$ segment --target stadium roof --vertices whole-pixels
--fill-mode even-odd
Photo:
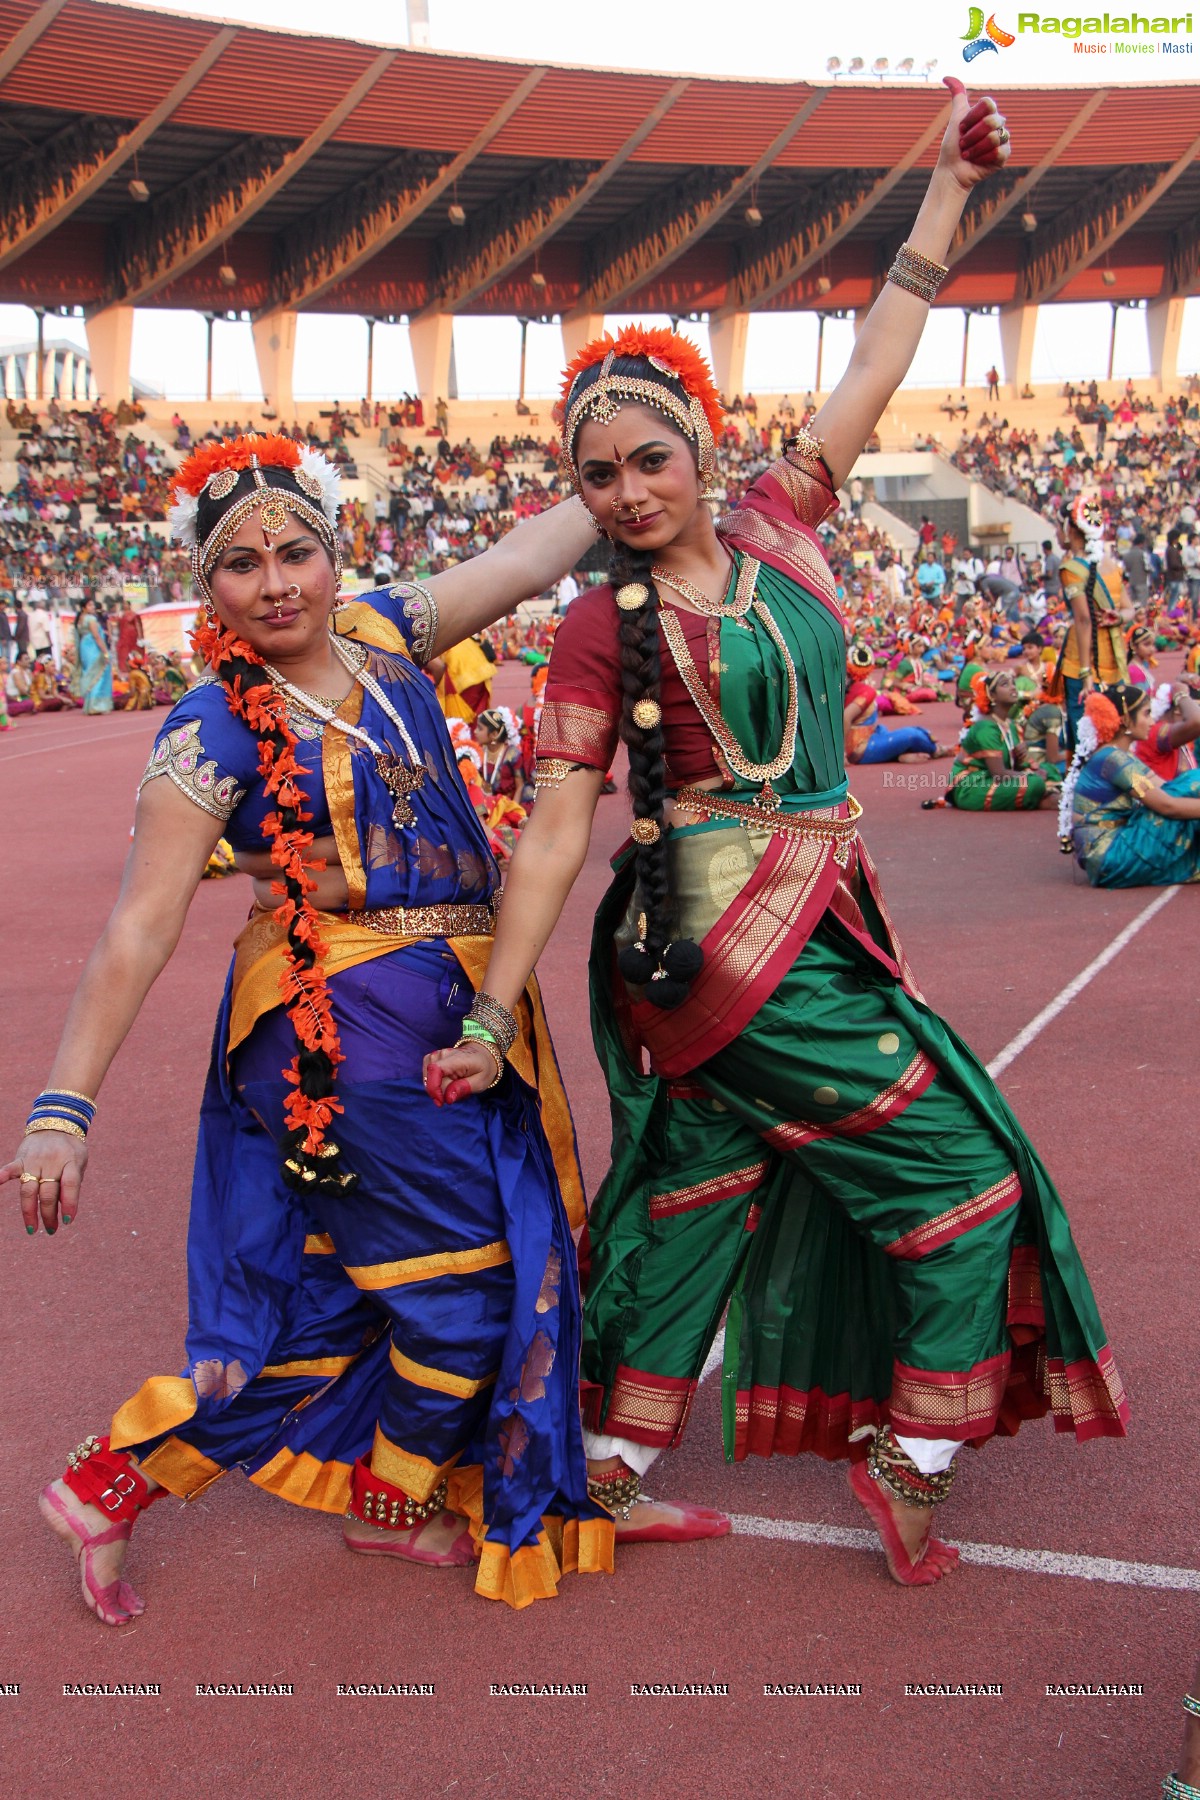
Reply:
[[[118,302],[260,313],[277,306],[385,316],[435,311],[536,315],[640,310],[673,313],[860,307],[869,301],[914,214],[943,129],[947,96],[940,84],[858,86],[746,81],[540,65],[304,36],[90,0],[0,0],[0,301],[96,308]],[[968,209],[941,304],[982,306],[1024,301],[1151,298],[1200,290],[1200,87],[994,89],[1014,136],[1014,160]],[[141,204],[129,192],[135,178],[150,190]]]

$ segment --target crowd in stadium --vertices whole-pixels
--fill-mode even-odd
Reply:
[[[924,518],[910,553],[861,514],[873,485],[852,477],[844,511],[821,529],[857,659],[851,685],[875,736],[869,760],[951,753],[922,728],[891,723],[937,700],[953,700],[970,717],[979,673],[1011,664],[1018,691],[1011,722],[1034,767],[1062,765],[1067,743],[1061,713],[1041,697],[1070,622],[1059,578],[1062,509],[1084,488],[1100,494],[1138,638],[1138,669],[1148,681],[1156,654],[1183,647],[1188,671],[1200,669],[1200,532],[1193,502],[1200,460],[1200,382],[1157,406],[1129,390],[1115,412],[1087,390],[1066,392],[1069,419],[1046,437],[985,415],[952,454],[956,466],[1000,493],[1025,501],[1048,521],[1038,553],[970,546]],[[125,583],[143,583],[148,603],[189,599],[187,559],[150,526],[166,517],[173,463],[197,441],[178,414],[172,453],[138,436],[140,406],[69,411],[52,401],[42,414],[9,403],[8,422],[19,435],[17,484],[0,502],[0,643],[7,719],[83,705],[89,712],[171,705],[195,672],[182,657],[148,649]],[[448,438],[444,402],[426,438],[405,440],[424,425],[419,403],[406,398],[394,407],[333,408],[287,433],[353,468],[354,454],[386,465],[386,489],[344,506],[340,525],[345,564],[361,584],[382,586],[408,575],[419,579],[482,551],[515,520],[540,511],[560,497],[558,442],[538,436],[497,437],[484,449]],[[580,569],[531,613],[489,632],[442,681],[470,786],[505,768],[506,792],[477,797],[499,853],[507,854],[522,815],[540,690],[555,621],[589,575]],[[715,491],[724,508],[736,505],[813,403],[784,400],[763,420],[751,394],[732,402]],[[522,718],[490,707],[492,667],[513,658],[531,665],[531,698]],[[93,643],[103,649],[105,676],[81,692],[81,665]],[[253,426],[216,420],[200,437],[230,436]],[[848,723],[848,743],[864,749],[867,727]],[[85,526],[81,507],[91,501],[95,525]]]

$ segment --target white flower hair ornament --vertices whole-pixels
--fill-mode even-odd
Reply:
[[[1063,851],[1069,854],[1072,850],[1073,802],[1074,792],[1080,771],[1084,764],[1099,746],[1099,736],[1095,725],[1090,717],[1085,716],[1079,723],[1076,733],[1076,749],[1071,765],[1061,789],[1058,816],[1058,834]]]
[[[336,528],[341,498],[341,470],[319,451],[306,446],[301,452],[299,469],[318,484],[321,490],[318,502],[331,527]]]
[[[1172,691],[1169,683],[1162,683],[1153,694],[1150,704],[1151,719],[1156,723],[1164,717],[1173,704]]]
[[[190,549],[196,543],[196,524],[199,508],[199,499],[179,486],[174,489],[175,503],[168,509],[167,520],[171,537],[183,547]]]

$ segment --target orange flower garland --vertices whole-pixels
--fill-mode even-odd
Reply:
[[[273,915],[287,934],[284,969],[279,984],[287,1015],[300,1045],[308,1052],[323,1054],[334,1073],[344,1059],[322,962],[329,948],[320,935],[319,915],[308,897],[317,888],[311,872],[325,869],[324,861],[304,861],[314,836],[303,828],[313,817],[305,808],[294,735],[288,722],[286,702],[265,680],[245,688],[240,672],[225,680],[229,708],[259,734],[259,772],[280,809],[265,816],[262,827],[271,844],[270,857],[282,878],[271,883],[272,892],[282,897]],[[344,1108],[329,1092],[315,1097],[304,1092],[300,1053],[283,1073],[290,1089],[283,1108],[295,1143],[284,1167],[302,1186],[332,1179],[340,1189],[351,1185],[355,1177],[327,1169],[339,1150],[325,1138],[334,1116]],[[244,640],[209,617],[192,634],[193,647],[215,673],[236,661],[262,668],[264,659]],[[283,813],[292,812],[296,824],[287,826]],[[218,466],[237,466],[224,456]],[[229,445],[212,447],[226,453]]]

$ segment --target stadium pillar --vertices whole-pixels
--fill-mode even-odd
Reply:
[[[1146,310],[1146,321],[1149,344],[1151,373],[1161,393],[1178,384],[1178,360],[1185,305],[1184,296],[1173,296],[1155,300],[1149,303]]]
[[[748,328],[750,316],[748,312],[739,312],[710,321],[709,333],[713,368],[717,386],[724,399],[729,402],[744,391]]]
[[[86,324],[90,361],[98,397],[109,405],[131,399],[131,353],[134,310],[133,306],[113,305],[102,309],[87,319]]]
[[[1001,342],[1005,379],[1013,397],[1017,397],[1030,380],[1038,314],[1037,305],[1016,305],[1001,308],[999,316]]]
[[[561,327],[564,368],[591,341],[603,334],[605,319],[603,314],[579,313],[561,316]]]
[[[280,419],[295,415],[293,381],[297,320],[298,314],[293,310],[275,309],[254,320],[252,327],[257,364],[265,405]]]
[[[453,315],[449,313],[429,312],[411,318],[409,326],[410,343],[419,393],[424,403],[427,416],[431,418],[435,400],[455,397],[450,393],[453,356]]]

